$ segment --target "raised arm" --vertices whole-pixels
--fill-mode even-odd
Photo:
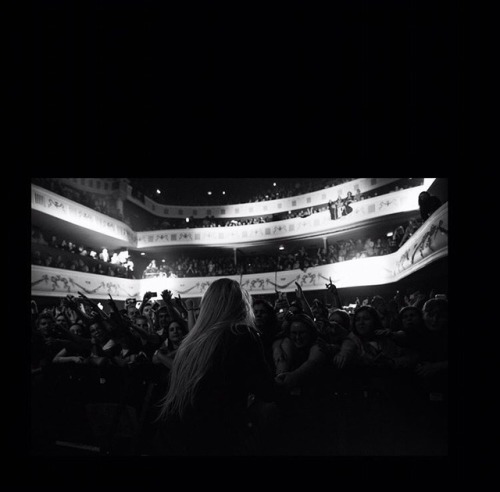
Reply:
[[[296,287],[295,292],[296,296],[300,303],[305,314],[306,314],[314,320],[314,316],[310,306],[306,298],[300,285],[296,282],[295,283]]]
[[[327,291],[330,295],[331,301],[332,299],[332,308],[337,308],[342,309],[343,307],[342,300],[335,284],[332,283],[331,276],[329,279],[329,283],[326,284]]]

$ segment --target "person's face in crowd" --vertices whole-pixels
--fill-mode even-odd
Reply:
[[[337,313],[330,313],[328,317],[328,321],[331,323],[337,323],[342,326],[344,322],[342,316]]]
[[[421,318],[416,310],[410,309],[412,310],[407,310],[402,313],[401,316],[401,323],[404,330],[408,329],[412,329],[418,326],[420,322]]]
[[[147,320],[141,317],[134,319],[134,322],[137,327],[141,329],[146,330],[148,329],[148,325]]]
[[[58,315],[55,320],[56,325],[59,327],[63,328],[67,328],[69,326],[67,326],[68,324],[66,318],[62,315]]]
[[[185,333],[182,327],[178,322],[174,321],[169,324],[168,331],[168,337],[170,341],[174,344],[180,344],[185,335]]]
[[[167,329],[168,327],[169,317],[167,312],[165,311],[160,311],[158,314],[158,322],[161,330],[162,328]]]
[[[371,314],[368,311],[364,310],[357,313],[354,321],[354,325],[357,331],[360,336],[365,336],[371,333],[374,329],[375,325],[374,320]]]
[[[150,317],[150,315],[152,307],[150,304],[146,304],[143,309],[143,315],[149,317]]]
[[[108,337],[104,328],[99,325],[98,323],[95,323],[90,326],[90,332],[91,336],[97,343],[102,344],[106,343],[108,341]]]
[[[443,330],[447,326],[448,320],[448,314],[442,310],[439,306],[432,306],[427,310],[423,312],[423,318],[426,325],[429,330],[435,332]]]
[[[51,320],[48,318],[41,318],[38,323],[38,328],[41,334],[45,337],[51,336],[52,334],[53,329]]]
[[[84,336],[83,329],[83,328],[80,324],[74,323],[69,329],[70,333],[74,335],[80,336],[80,337]]]
[[[129,319],[133,320],[138,315],[138,311],[137,307],[133,304],[129,304],[127,307],[127,314],[129,318]]]
[[[268,311],[264,305],[262,304],[256,304],[253,309],[255,317],[255,323],[257,327],[261,328],[265,326],[269,320],[269,315]]]
[[[301,321],[294,321],[290,327],[290,337],[296,348],[304,348],[308,347],[311,343],[311,336],[309,328]]]

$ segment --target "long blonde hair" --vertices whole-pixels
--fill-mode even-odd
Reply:
[[[254,318],[250,295],[241,287],[237,281],[227,278],[221,278],[211,284],[202,298],[199,315],[193,327],[184,338],[175,355],[170,375],[169,389],[161,404],[159,419],[165,418],[169,415],[176,414],[182,416],[187,407],[193,404],[200,381],[214,363],[214,353],[221,341],[226,328],[233,329],[236,325],[241,324],[254,327]]]

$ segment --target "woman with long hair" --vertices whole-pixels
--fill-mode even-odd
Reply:
[[[228,455],[253,453],[255,449],[247,449],[245,444],[252,440],[247,418],[249,396],[254,395],[264,401],[273,401],[278,395],[278,386],[266,361],[259,333],[254,326],[254,318],[250,296],[246,290],[242,289],[237,281],[222,277],[211,284],[202,298],[199,315],[193,327],[184,338],[177,351],[172,364],[167,394],[161,402],[159,419],[161,423],[159,435],[160,453],[190,455]]]

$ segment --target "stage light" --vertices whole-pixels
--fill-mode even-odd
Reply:
[[[273,186],[275,187],[276,186],[276,182],[273,182]]]
[[[189,221],[189,217],[186,217],[185,220],[188,224]]]
[[[280,245],[279,248],[279,250],[283,250],[286,248],[282,245]]]
[[[212,195],[212,192],[210,191],[207,192],[208,195]]]
[[[224,191],[222,191],[222,195],[225,195],[227,193]]]
[[[146,253],[145,252],[141,252],[141,254],[143,257]]]
[[[165,262],[167,260],[163,259],[162,258],[162,262]]]
[[[161,194],[161,193],[160,189],[157,189],[156,192],[157,194]]]
[[[392,237],[393,236],[393,232],[391,231],[387,233],[387,237]]]

